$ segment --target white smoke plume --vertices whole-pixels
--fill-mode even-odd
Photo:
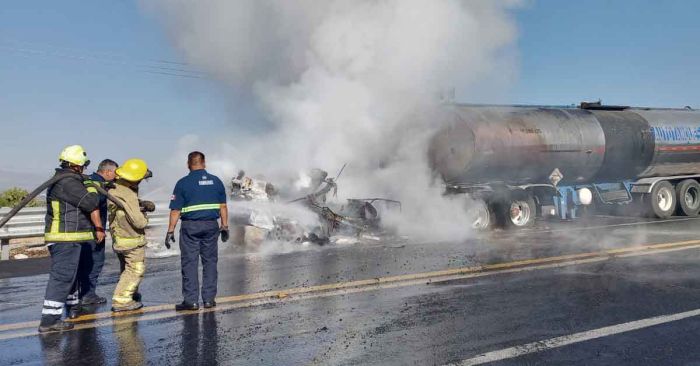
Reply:
[[[236,135],[235,140],[210,153],[209,163],[230,176],[240,167],[251,173],[263,173],[270,180],[316,167],[327,170],[332,177],[343,164],[349,164],[339,182],[339,197],[387,197],[404,202],[401,216],[387,218],[401,233],[421,239],[443,240],[463,238],[470,234],[463,200],[443,199],[441,187],[433,182],[427,160],[427,142],[433,130],[440,125],[438,94],[455,87],[460,98],[469,98],[493,91],[513,74],[513,45],[516,34],[510,11],[518,2],[491,0],[464,1],[452,0],[301,0],[297,1],[247,0],[159,0],[145,2],[144,6],[159,16],[174,41],[190,62],[238,89],[247,89],[255,96],[271,128],[252,136]]]

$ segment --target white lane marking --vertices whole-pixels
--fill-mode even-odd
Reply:
[[[525,355],[545,351],[551,349],[604,337],[646,328],[662,324],[676,321],[700,315],[700,308],[695,310],[643,319],[572,334],[507,348],[482,354],[478,356],[455,363],[449,364],[458,366],[477,365],[514,358]]]

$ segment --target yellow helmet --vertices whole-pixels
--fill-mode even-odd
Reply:
[[[116,174],[121,178],[131,182],[138,182],[152,175],[145,161],[141,159],[133,158],[135,159],[129,159],[123,163],[120,167],[116,169]]]
[[[86,166],[89,162],[86,152],[82,146],[78,145],[72,145],[63,149],[59,156],[59,161],[63,161],[79,166]]]

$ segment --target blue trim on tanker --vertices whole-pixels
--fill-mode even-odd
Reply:
[[[700,143],[700,127],[680,126],[676,127],[662,126],[652,126],[651,131],[652,135],[656,141],[675,143],[679,142],[694,143]]]

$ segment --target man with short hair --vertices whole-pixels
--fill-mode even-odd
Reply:
[[[79,295],[81,305],[105,304],[107,299],[96,294],[96,288],[99,276],[103,268],[105,260],[105,247],[104,242],[101,243],[89,242],[83,244],[77,278],[79,285]],[[98,184],[104,187],[113,183],[116,177],[116,170],[119,166],[116,162],[110,159],[105,159],[98,165],[98,169],[90,175],[90,180],[85,182],[86,186],[92,183]],[[100,220],[103,228],[107,229],[107,196],[100,194],[99,201]],[[75,318],[80,309],[77,306],[70,316]]]
[[[166,248],[170,249],[170,243],[175,241],[174,232],[178,220],[182,219],[179,240],[181,255],[182,291],[184,299],[182,303],[175,306],[176,311],[191,310],[198,310],[199,291],[198,263],[201,258],[203,268],[202,273],[201,299],[205,308],[216,307],[218,246],[218,240],[219,234],[223,242],[227,241],[229,236],[228,221],[228,213],[225,189],[220,179],[206,171],[205,157],[203,153],[195,151],[188,155],[188,168],[190,173],[178,181],[174,189],[170,204],[171,210],[168,229],[165,241]],[[216,220],[220,219],[220,225]]]

